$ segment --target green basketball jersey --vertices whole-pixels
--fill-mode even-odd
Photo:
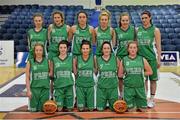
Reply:
[[[89,30],[90,29],[89,25],[85,26],[87,27],[83,29],[79,27],[81,26],[77,25],[76,30],[76,32],[74,34],[73,47],[73,51],[71,52],[75,55],[80,55],[81,54],[80,47],[81,44],[83,39],[91,42],[92,44],[92,35]]]
[[[54,87],[56,88],[60,88],[65,87],[71,85],[73,85],[72,70],[72,57],[73,56],[69,55],[63,60],[61,60],[58,56],[53,58],[53,61],[54,79],[55,77],[54,82]]]
[[[43,28],[38,32],[37,33],[34,29],[30,29],[28,32],[28,37],[30,44],[29,49],[30,47],[29,51],[32,56],[33,54],[34,45],[37,43],[41,43],[40,44],[44,45],[44,49],[46,49],[45,46],[46,48],[45,44],[46,46],[47,36],[47,29]]]
[[[65,24],[61,26],[57,26],[53,24],[52,26],[52,30],[50,34],[50,38],[49,51],[56,52],[60,51],[58,49],[58,45],[61,40],[67,40],[68,38],[67,25]]]
[[[139,55],[141,55],[147,59],[148,60],[154,60],[156,59],[156,55],[154,50],[155,48],[155,38],[154,40],[155,36],[154,34],[155,30],[155,26],[152,25],[152,26],[146,29],[142,26],[138,28],[137,38],[138,42],[139,49],[138,52],[139,50]]]
[[[84,61],[86,60],[83,60],[82,56],[78,56],[77,59],[77,69],[78,73],[77,74],[76,85],[82,87],[89,87],[94,86],[93,71],[94,68],[93,55],[90,55],[88,59],[89,60]]]
[[[135,30],[133,26],[129,26],[129,28],[125,31],[120,28],[119,27],[115,29],[117,42],[118,42],[118,47],[116,56],[117,55],[121,60],[124,56],[128,55],[127,48],[127,46],[129,42],[134,40],[135,38]]]
[[[128,87],[143,87],[144,85],[144,66],[143,57],[141,56],[137,56],[137,57],[133,59],[129,58],[129,56],[125,56],[123,59],[123,66],[125,74],[123,81],[124,79],[124,85]]]
[[[103,30],[99,27],[98,26],[96,39],[97,43],[96,50],[96,55],[98,56],[102,55],[101,48],[102,45],[104,41],[106,41],[111,42],[112,38],[110,27],[109,27],[105,30]]]
[[[98,71],[99,71],[98,83],[97,83],[99,88],[116,88],[118,85],[117,69],[117,58],[113,55],[115,54],[111,54],[111,56],[108,61],[105,61],[101,56],[97,58]]]
[[[32,59],[29,60],[30,64],[31,79],[30,84],[31,82],[31,87],[37,87],[35,88],[40,87],[49,88],[50,83],[48,82],[50,82],[49,77],[49,67],[48,60],[44,58],[40,63],[36,61],[35,62],[33,57]]]

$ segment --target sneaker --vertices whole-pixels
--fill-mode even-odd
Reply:
[[[149,100],[148,103],[148,107],[151,108],[155,107],[155,103],[154,100]]]

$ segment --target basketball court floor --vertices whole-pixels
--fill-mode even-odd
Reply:
[[[128,119],[180,119],[180,67],[161,67],[160,72],[160,79],[158,82],[157,92],[156,99],[156,107],[152,109],[148,109],[146,113],[138,112],[129,112],[121,114],[118,114],[114,112],[109,112],[111,111],[107,110],[104,112],[96,112],[98,111],[90,112],[77,112],[77,110],[74,110],[74,112],[58,112],[54,114],[48,115],[41,112],[34,113],[28,112],[27,108],[28,100],[26,96],[25,98],[25,78],[24,69],[17,68],[11,67],[6,68],[0,67],[0,119],[62,119],[116,119],[121,119],[119,118]]]

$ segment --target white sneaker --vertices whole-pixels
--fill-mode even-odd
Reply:
[[[155,103],[154,100],[149,100],[148,103],[148,107],[151,108],[155,107]]]

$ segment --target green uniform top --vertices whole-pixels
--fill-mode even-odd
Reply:
[[[73,85],[72,70],[72,57],[73,56],[69,55],[63,60],[58,57],[58,56],[53,58],[53,62],[54,78],[54,88],[60,88],[65,87],[71,85]]]
[[[71,52],[75,55],[80,55],[81,54],[80,47],[81,44],[83,39],[91,42],[92,44],[92,35],[89,30],[90,29],[89,25],[86,25],[86,28],[83,29],[79,27],[81,26],[77,25],[76,30],[74,34],[73,47],[73,51]]]
[[[104,41],[106,41],[111,42],[112,38],[110,27],[109,27],[105,30],[103,30],[99,27],[98,26],[96,39],[97,43],[96,54],[98,56],[102,55],[101,48]]]
[[[135,38],[135,30],[133,26],[129,26],[129,28],[125,31],[120,28],[119,27],[115,29],[117,42],[118,42],[118,47],[116,56],[117,55],[121,60],[124,56],[128,55],[127,48],[127,46],[129,42],[134,40]]]
[[[52,26],[52,30],[50,34],[50,40],[49,51],[58,52],[59,50],[58,51],[58,46],[59,42],[63,40],[67,40],[68,38],[67,26],[68,25],[64,24],[61,26],[57,26],[53,24]]]
[[[94,84],[93,74],[94,66],[94,62],[93,55],[90,55],[88,59],[86,60],[87,61],[83,60],[82,56],[78,56],[77,59],[77,72],[78,72],[77,74],[76,85],[82,87],[90,87],[94,86],[95,82]]]
[[[113,55],[115,54],[111,54],[111,55],[108,61],[106,61],[101,57],[103,56],[98,57],[97,60],[97,65],[99,74],[98,83],[97,83],[99,88],[116,88],[118,85],[117,69],[117,58]]]
[[[154,34],[155,30],[155,26],[152,25],[152,26],[146,29],[142,26],[138,28],[137,37],[139,49],[138,52],[139,50],[139,55],[141,55],[147,59],[148,60],[154,60],[156,59],[156,55],[154,50],[155,48],[154,40],[155,36]]]
[[[41,62],[34,61],[34,58],[33,58],[29,60],[30,64],[30,69],[31,75],[30,73],[31,79],[30,83],[31,87],[37,87],[35,88],[40,87],[49,88],[50,86],[49,71],[49,67],[48,60],[44,58],[43,59]]]
[[[129,56],[125,56],[123,59],[123,66],[125,74],[124,79],[123,78],[124,82],[124,86],[131,87],[143,87],[144,85],[144,66],[143,57],[138,55],[137,56],[137,57],[133,59],[129,58]]]
[[[47,37],[47,29],[43,28],[38,32],[35,31],[33,27],[32,30],[31,28],[28,32],[28,38],[30,43],[29,50],[30,54],[34,55],[33,54],[33,50],[36,43],[39,43],[43,45],[44,47],[44,51],[46,51],[46,47]]]

